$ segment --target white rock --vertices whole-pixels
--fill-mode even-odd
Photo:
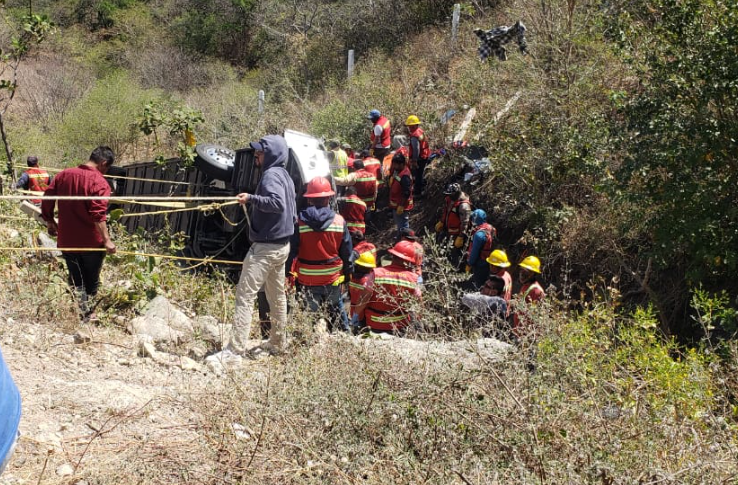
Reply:
[[[179,367],[183,370],[202,371],[203,369],[202,365],[192,359],[185,357],[180,357],[180,362]]]
[[[55,473],[59,476],[68,476],[73,474],[74,472],[74,468],[69,464],[65,464],[58,466]]]

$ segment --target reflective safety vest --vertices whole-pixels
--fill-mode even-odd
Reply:
[[[373,174],[378,185],[381,178],[381,173],[382,163],[376,158],[372,157],[368,157],[363,160],[365,170]]]
[[[330,168],[334,177],[346,177],[348,174],[348,155],[344,150],[339,148],[339,149],[333,151],[335,155],[334,162],[330,164]]]
[[[44,192],[48,187],[50,178],[47,171],[37,167],[27,169],[25,173],[29,176],[28,191],[37,191]],[[35,204],[41,203],[41,199],[32,199],[31,202]]]
[[[395,173],[392,174],[389,180],[390,188],[390,197],[389,206],[392,208],[396,208],[401,205],[404,205],[404,210],[411,210],[413,207],[413,189],[411,183],[410,191],[410,195],[406,200],[403,194],[403,189],[401,183],[402,176],[407,176],[412,179],[411,173],[408,167],[406,166],[399,174]]]
[[[458,235],[462,233],[461,222],[459,214],[459,206],[463,203],[469,203],[468,199],[460,199],[454,202],[448,195],[446,198],[446,204],[444,210],[443,222],[447,232],[450,235]]]
[[[374,282],[373,293],[365,311],[366,324],[370,329],[389,331],[401,329],[410,324],[411,318],[407,309],[410,303],[417,299],[418,288],[417,283],[418,274],[398,266],[392,265],[386,267],[379,267],[374,270]]]
[[[372,128],[372,131],[370,135],[371,146],[377,148],[389,148],[391,145],[391,126],[389,120],[384,116],[380,116]],[[374,129],[377,125],[381,126],[383,130],[381,135],[379,139],[375,141],[376,137]]]
[[[486,237],[486,241],[479,254],[479,261],[486,261],[493,249],[494,239],[496,236],[496,229],[488,223],[485,222],[476,227],[473,234],[475,234],[480,231],[484,232]],[[470,243],[467,250],[467,261],[470,260],[474,237],[470,238]]]
[[[375,245],[367,241],[362,241],[353,247],[353,250],[357,252],[358,256],[368,252],[376,256],[377,250]]]
[[[427,140],[424,134],[424,132],[421,128],[417,128],[414,132],[410,133],[411,138],[417,138],[419,143],[419,147],[420,153],[417,159],[424,160],[429,159],[431,151]],[[411,159],[415,156],[412,152],[412,142],[409,146],[409,158]]]
[[[365,215],[367,204],[354,194],[344,199],[340,213],[345,220],[349,230],[359,230],[362,234],[365,233],[366,228],[365,223]]]
[[[508,315],[510,311],[510,307],[509,303],[512,297],[512,285],[513,287],[512,277],[506,269],[502,268],[498,268],[498,271],[494,274],[502,278],[505,284],[503,291],[503,297],[508,304]]]
[[[545,296],[545,292],[541,285],[536,280],[535,282],[524,285],[520,290],[520,294],[524,296],[524,301],[529,304],[541,301]],[[522,320],[516,311],[514,318],[514,325],[513,329],[517,336],[522,333],[522,327],[527,326],[530,322],[523,317]]]
[[[377,190],[377,181],[376,176],[371,172],[363,169],[356,172],[355,187],[359,198],[366,203],[368,207],[373,208],[376,200]]]
[[[346,224],[342,216],[336,214],[333,221],[328,228],[322,231],[315,231],[301,219],[298,223],[299,235],[299,246],[297,260],[297,278],[299,283],[306,286],[318,286],[331,285],[341,278],[342,274],[343,262],[339,255],[339,249],[341,245]]]
[[[349,291],[352,314],[358,313],[355,308],[356,306],[366,302],[371,295],[372,289],[367,287],[367,282],[370,281],[373,275],[372,272],[366,273],[355,273],[352,276],[349,285]],[[362,309],[358,314],[359,321],[364,320],[365,309]]]

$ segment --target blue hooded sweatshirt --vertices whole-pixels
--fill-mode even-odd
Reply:
[[[21,402],[19,392],[12,378],[0,352],[0,469],[5,461],[8,453],[16,438],[21,414]]]
[[[300,212],[299,219],[305,222],[309,227],[315,231],[324,231],[330,226],[334,219],[336,214],[334,210],[329,207],[320,207],[310,206]],[[352,241],[349,234],[348,228],[344,224],[344,230],[338,256],[340,257],[343,263],[343,267],[342,271],[344,275],[353,274],[353,266],[354,258]],[[299,236],[299,232],[295,232],[291,240],[290,257],[290,262],[298,255],[300,241]]]
[[[294,184],[285,168],[289,152],[285,139],[278,135],[267,135],[259,141],[264,148],[264,154],[262,168],[263,173],[254,195],[249,195],[248,202],[251,209],[251,224],[249,232],[250,242],[271,243],[287,242],[293,234],[296,221],[296,212],[295,189]]]

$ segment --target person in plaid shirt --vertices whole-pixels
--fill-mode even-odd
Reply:
[[[520,50],[522,54],[527,54],[527,43],[525,39],[525,35],[526,27],[518,20],[512,27],[504,26],[499,26],[487,31],[480,29],[474,29],[474,33],[480,38],[480,45],[478,51],[481,61],[485,61],[490,55],[494,54],[500,61],[507,61],[507,52],[504,45],[516,38]]]

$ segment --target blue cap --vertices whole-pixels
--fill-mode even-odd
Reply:
[[[375,109],[374,109],[370,111],[368,116],[366,117],[369,119],[373,120],[379,118],[381,115],[380,111]]]
[[[256,151],[264,151],[264,145],[260,142],[251,142],[250,145],[250,147]]]
[[[477,225],[479,225],[487,221],[487,215],[485,211],[481,209],[477,209],[472,212],[471,216],[471,220],[472,224]]]

